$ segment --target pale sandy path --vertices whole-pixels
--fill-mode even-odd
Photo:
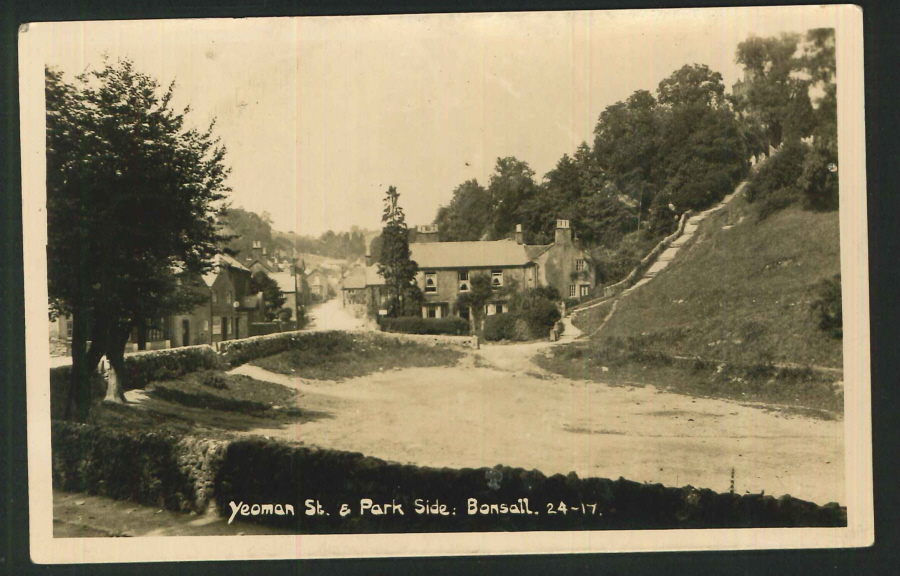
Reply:
[[[337,383],[278,377],[272,380],[301,390],[300,406],[332,416],[279,429],[262,429],[251,432],[279,439],[362,453],[392,461],[439,467],[480,467],[500,464],[540,470],[546,474],[576,472],[579,476],[622,477],[637,481],[728,490],[733,467],[736,491],[792,496],[819,503],[844,502],[843,423],[784,416],[727,401],[703,399],[656,391],[653,387],[627,388],[565,379],[539,370],[529,359],[548,345],[544,343],[510,346],[487,346],[454,368],[421,368],[385,372]],[[266,380],[266,374],[253,370],[253,377]]]
[[[326,302],[308,308],[307,313],[310,320],[309,328],[317,330],[355,330],[364,329],[368,326],[365,320],[356,318],[350,313],[341,307],[341,303],[339,298],[334,298]]]

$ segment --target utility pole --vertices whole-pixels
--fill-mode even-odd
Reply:
[[[297,258],[293,256],[292,261],[294,281],[294,289],[295,298],[294,307],[295,329],[298,330],[300,329],[299,320],[299,301],[300,295],[298,287],[298,281],[297,277],[298,273],[297,268]]]

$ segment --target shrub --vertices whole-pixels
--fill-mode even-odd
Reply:
[[[182,375],[204,369],[211,369],[219,367],[218,357],[212,347],[204,345],[143,352],[125,356],[124,361],[125,376],[124,385],[126,390],[143,388],[152,381],[172,379]]]
[[[505,314],[497,314],[486,317],[484,323],[484,338],[488,341],[495,341],[508,340],[512,341],[519,340],[516,331],[516,323],[519,318],[517,314],[513,313],[507,313]]]
[[[801,199],[802,195],[801,187],[797,180],[802,175],[804,163],[808,152],[808,147],[800,142],[785,143],[781,150],[761,166],[746,188],[746,197],[749,202],[763,201],[773,197],[780,197],[769,202],[767,215]]]
[[[380,323],[382,331],[414,334],[437,335],[468,335],[470,327],[468,320],[456,317],[444,318],[399,317],[397,318],[383,318]]]
[[[217,371],[209,370],[199,375],[203,385],[220,390],[228,389],[227,379],[223,373]]]
[[[554,326],[561,319],[561,313],[554,303],[545,299],[536,299],[528,303],[530,304],[517,313],[525,322],[533,338],[545,337]]]
[[[841,276],[838,274],[831,278],[823,280],[817,284],[816,289],[818,297],[810,303],[811,311],[818,317],[819,328],[834,338],[842,339],[842,299]]]

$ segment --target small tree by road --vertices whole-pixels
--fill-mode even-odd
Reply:
[[[411,253],[409,247],[409,232],[405,220],[405,215],[398,201],[400,195],[395,186],[390,186],[385,195],[382,221],[384,224],[381,236],[381,246],[378,264],[378,272],[383,276],[388,297],[388,315],[392,317],[418,314],[422,300],[422,293],[414,281],[418,269],[417,263],[411,259]]]

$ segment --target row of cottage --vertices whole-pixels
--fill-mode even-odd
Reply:
[[[451,316],[469,317],[469,309],[456,306],[459,296],[470,291],[470,279],[477,273],[489,274],[493,286],[498,292],[497,297],[487,303],[486,312],[490,315],[507,311],[509,306],[500,289],[513,283],[522,289],[547,286],[556,288],[564,299],[587,296],[595,283],[595,275],[586,252],[574,242],[568,220],[557,220],[554,243],[543,245],[524,244],[522,226],[517,224],[515,238],[494,241],[440,242],[437,226],[422,226],[417,229],[416,241],[410,244],[411,257],[418,265],[416,281],[424,296],[422,316],[428,318],[439,318]],[[342,303],[345,308],[355,309],[357,315],[372,314],[384,305],[384,280],[368,255],[366,265],[351,271],[344,279],[342,287]]]
[[[298,306],[326,298],[335,288],[329,288],[329,276],[318,268],[307,272],[281,268],[266,259],[255,258],[246,265],[228,254],[216,255],[213,270],[203,277],[202,291],[208,290],[208,298],[189,313],[156,319],[141,330],[135,329],[127,345],[127,351],[136,351],[142,347],[148,350],[203,344],[214,344],[222,341],[252,336],[272,329],[272,327],[261,328],[268,318],[265,302],[262,293],[251,293],[251,277],[256,272],[263,271],[276,281],[286,300],[283,309],[289,311],[292,319]],[[72,320],[68,317],[58,317],[50,323],[50,343],[52,355],[68,355],[72,332]]]

